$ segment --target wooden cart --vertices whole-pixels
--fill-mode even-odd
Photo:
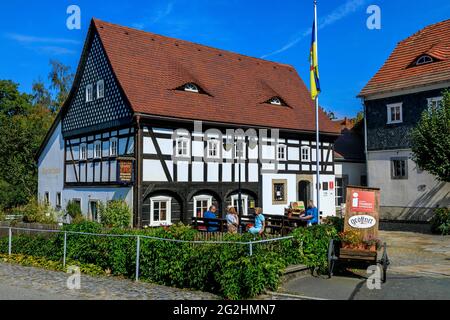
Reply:
[[[368,236],[377,237],[379,228],[379,189],[362,187],[348,186],[347,189],[346,206],[344,227],[344,231],[351,230],[356,231],[360,234],[361,238]],[[369,265],[380,265],[382,269],[381,281],[386,282],[387,269],[390,263],[387,253],[387,246],[384,242],[381,248],[381,256],[377,250],[350,248],[342,245],[340,241],[331,240],[328,249],[328,274],[330,278],[333,274],[333,271],[336,264],[341,263],[349,264],[354,263]]]
[[[328,251],[328,274],[330,278],[332,277],[334,268],[337,263],[343,263],[347,264],[355,262],[364,263],[368,265],[378,264],[381,265],[382,271],[381,279],[383,283],[386,282],[387,276],[387,269],[390,263],[387,253],[387,247],[385,242],[381,249],[381,256],[379,260],[378,258],[379,256],[377,251],[363,250],[358,249],[342,248],[341,243],[332,239],[329,244]]]

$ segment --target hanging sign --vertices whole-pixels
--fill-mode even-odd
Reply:
[[[122,159],[118,160],[119,181],[122,182],[132,182],[133,180],[133,160],[129,159]]]

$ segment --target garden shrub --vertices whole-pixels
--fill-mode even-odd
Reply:
[[[78,220],[79,222],[82,216],[82,212],[79,204],[71,200],[70,200],[67,205],[65,210],[67,215],[71,217],[72,221],[76,223]]]
[[[26,205],[15,209],[15,215],[22,215],[23,222],[30,223],[34,223],[53,224],[57,223],[57,215],[55,211],[47,204],[39,202],[36,198],[32,198]]]
[[[99,214],[101,222],[104,226],[109,227],[128,228],[131,224],[132,214],[131,210],[127,204],[124,200],[111,200],[106,205],[100,202],[99,209]]]
[[[283,270],[287,265],[301,263],[323,270],[327,263],[327,251],[329,240],[338,234],[332,226],[320,225],[307,228],[298,228],[292,234],[294,238],[278,242],[253,244],[253,256],[249,256],[249,244],[198,244],[167,241],[141,237],[140,244],[140,280],[182,288],[188,288],[216,293],[228,299],[239,299],[250,298],[262,293],[266,290],[276,290]],[[189,226],[173,225],[169,227],[140,230],[125,230],[121,228],[105,229],[100,223],[85,221],[77,224],[65,225],[63,231],[104,234],[105,236],[96,236],[67,233],[67,261],[75,261],[83,265],[94,266],[104,273],[134,278],[136,266],[136,237],[106,236],[107,234],[116,235],[136,235],[181,240],[194,240],[198,232]],[[49,237],[25,236],[13,236],[13,253],[32,256],[54,261],[62,261],[64,233],[60,233]],[[225,241],[246,242],[256,239],[252,234],[228,234],[223,237]],[[4,236],[0,241],[0,253],[7,253],[8,239]]]
[[[323,223],[329,225],[333,226],[337,231],[338,232],[343,232],[344,230],[344,218],[339,217],[335,216],[330,216],[325,218]]]
[[[300,254],[302,262],[308,266],[316,269],[321,272],[325,272],[328,264],[327,257],[329,243],[331,239],[337,239],[338,237],[337,231],[333,226],[321,224],[323,225],[317,225],[306,228],[298,228],[293,231],[292,234],[296,240],[300,245],[297,254]]]
[[[431,221],[431,229],[433,233],[445,235],[449,235],[450,233],[450,208],[446,208],[445,207],[441,208],[436,208],[434,211],[434,215]]]

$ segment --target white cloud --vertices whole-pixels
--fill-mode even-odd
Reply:
[[[347,2],[333,10],[332,12],[321,19],[319,17],[318,26],[318,30],[322,29],[344,18],[353,13],[357,10],[364,5],[367,0],[347,0]],[[312,27],[296,34],[291,41],[279,49],[264,55],[260,58],[266,58],[283,52],[289,49],[294,46],[306,37],[310,36],[312,32]]]
[[[34,36],[12,33],[9,33],[5,34],[6,37],[15,41],[24,44],[43,43],[50,44],[79,44],[79,41],[64,38],[60,38],[38,37]]]
[[[131,23],[133,24],[131,26],[137,29],[143,29],[149,25],[155,24],[161,21],[167,17],[172,13],[174,6],[174,1],[167,3],[167,5],[157,10],[155,14],[151,17],[140,22]]]

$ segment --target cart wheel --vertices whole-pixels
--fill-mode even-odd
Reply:
[[[334,268],[335,262],[337,259],[335,255],[335,248],[334,241],[332,238],[329,243],[328,252],[328,274],[329,278],[331,278],[333,274],[333,270]]]
[[[383,251],[380,263],[381,263],[382,267],[382,282],[385,283],[387,279],[387,269],[390,263],[389,260],[387,253],[387,246],[385,242],[383,245]]]

